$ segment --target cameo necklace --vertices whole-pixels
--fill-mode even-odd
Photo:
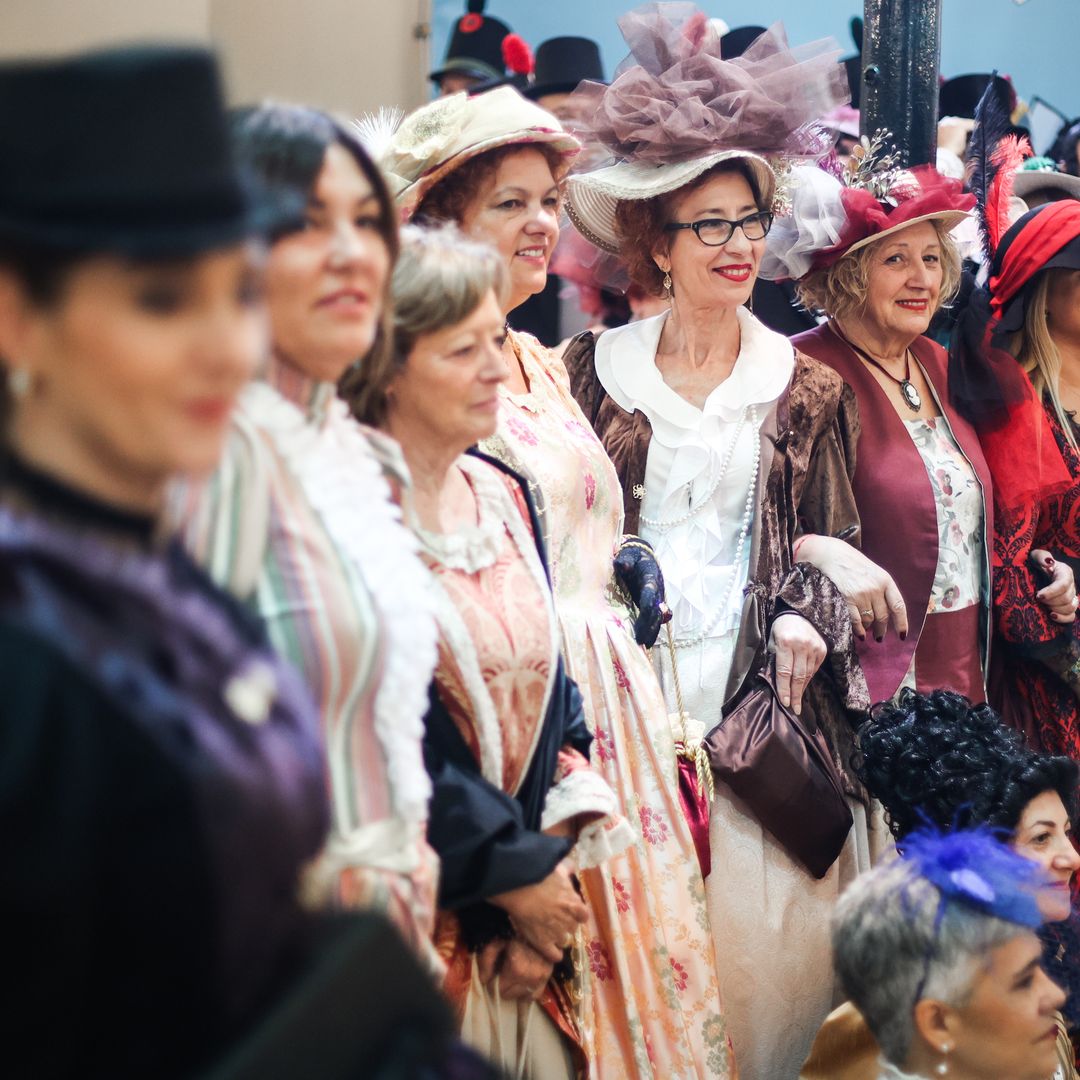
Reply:
[[[849,340],[834,323],[830,322],[830,328],[863,360],[881,372],[898,385],[902,396],[906,404],[913,412],[918,413],[922,407],[922,399],[918,390],[910,380],[911,360],[910,349],[906,349],[904,354],[905,370],[903,378],[898,378],[885,368],[884,365]]]

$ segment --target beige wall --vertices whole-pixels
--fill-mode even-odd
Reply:
[[[0,0],[0,56],[36,55],[67,52],[96,45],[154,38],[211,41],[222,52],[231,96],[235,102],[251,102],[266,97],[303,102],[355,115],[387,103],[412,108],[427,99],[427,42],[416,38],[415,27],[429,20],[430,0]]]
[[[420,0],[210,0],[210,36],[224,49],[230,90],[237,101],[249,102],[269,96],[357,114],[384,104],[413,108],[425,99],[426,92],[421,73],[421,44],[413,35],[425,4]]]
[[[208,37],[210,0],[0,0],[0,56],[53,54],[73,51],[102,44],[153,38],[204,40]]]

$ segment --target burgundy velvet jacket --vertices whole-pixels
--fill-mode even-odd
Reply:
[[[835,584],[807,563],[791,565],[792,543],[801,531],[837,536],[858,545],[859,519],[850,483],[860,425],[853,394],[827,366],[796,352],[792,381],[762,422],[759,501],[752,528],[749,581],[745,588],[742,617],[724,703],[718,703],[717,719],[749,689],[753,676],[769,662],[767,648],[771,619],[781,610],[795,610],[813,624],[828,645],[829,658],[808,689],[804,703],[828,734],[847,793],[866,801],[866,792],[850,768],[855,725],[871,702],[853,648],[854,637],[847,605]],[[574,395],[614,463],[624,492],[625,531],[637,532],[642,488],[652,433],[648,418],[641,411],[627,412],[611,398],[598,379],[594,365],[595,337],[587,331],[569,344],[563,358]]]
[[[796,348],[832,367],[855,393],[861,424],[859,466],[854,475],[853,488],[862,528],[862,551],[892,576],[907,605],[910,632],[902,643],[891,630],[881,644],[868,636],[856,646],[873,702],[893,697],[910,666],[925,619],[938,561],[939,537],[937,507],[923,460],[900,416],[868,367],[826,324],[791,339]],[[993,536],[993,505],[990,473],[974,428],[956,412],[948,396],[947,355],[939,345],[921,336],[911,345],[959,446],[973,468],[982,486],[985,519],[984,538]],[[981,648],[988,650],[990,616],[986,617]],[[989,547],[983,554],[990,567]]]

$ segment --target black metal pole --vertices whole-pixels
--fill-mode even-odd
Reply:
[[[861,90],[861,131],[870,135],[880,128],[890,129],[903,162],[909,166],[936,161],[940,45],[941,0],[865,0]]]

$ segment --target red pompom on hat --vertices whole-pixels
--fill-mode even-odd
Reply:
[[[517,33],[510,33],[502,40],[502,54],[506,67],[511,73],[519,75],[528,75],[533,73],[535,64],[534,55],[528,44]]]

